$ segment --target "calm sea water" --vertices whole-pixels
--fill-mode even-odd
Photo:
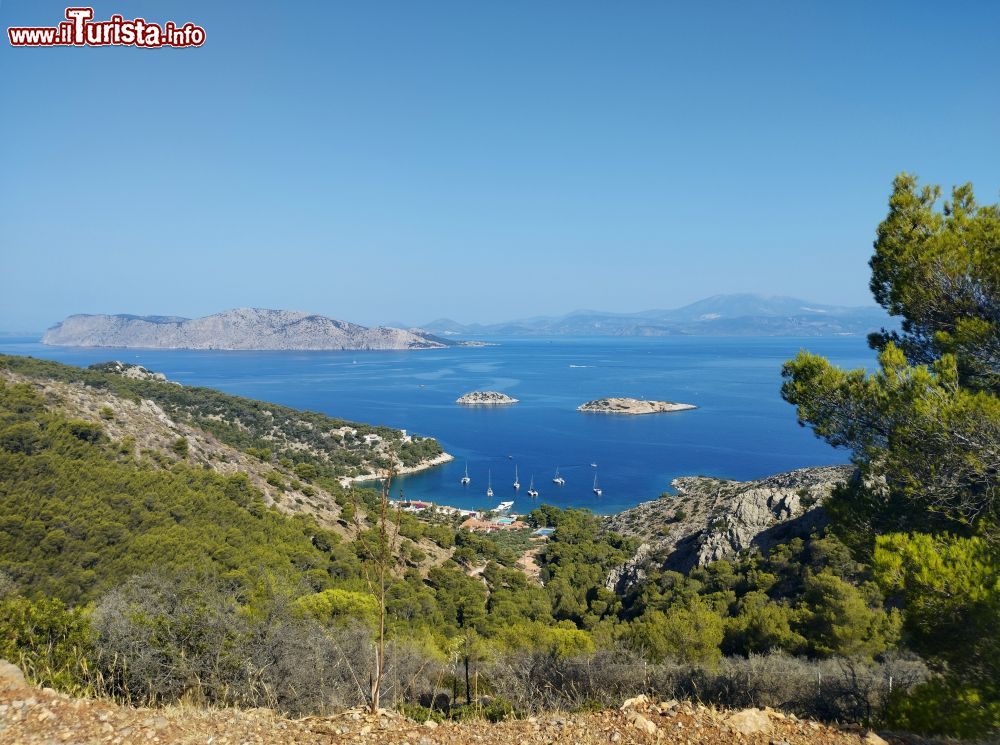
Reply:
[[[52,348],[24,339],[0,340],[0,350],[81,365],[112,359],[139,363],[184,384],[208,386],[236,394],[436,437],[457,460],[439,468],[398,481],[408,497],[468,508],[493,507],[501,500],[515,499],[515,510],[524,511],[539,503],[587,507],[599,512],[617,511],[661,494],[675,477],[695,474],[746,480],[804,466],[845,463],[848,455],[825,444],[797,424],[794,409],[779,398],[781,364],[805,347],[848,367],[871,367],[875,360],[862,337],[822,338],[667,338],[504,341],[500,346],[405,352],[224,352]],[[579,413],[574,409],[584,401],[605,396],[632,396],[696,404],[698,410],[646,416],[612,416]],[[458,396],[471,390],[499,390],[521,400],[517,405],[499,408],[466,408],[453,403]],[[525,494],[532,477],[541,497],[534,501]],[[551,482],[557,466],[567,483],[560,488]],[[467,463],[472,482],[467,488],[459,483]],[[595,471],[604,493],[600,498],[592,493]],[[521,491],[513,490],[515,463],[520,473]],[[491,472],[494,498],[484,495]]]

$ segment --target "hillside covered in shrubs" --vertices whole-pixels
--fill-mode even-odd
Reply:
[[[325,712],[361,703],[379,611],[365,570],[376,538],[377,493],[322,481],[351,516],[334,530],[322,527],[310,514],[278,510],[244,473],[224,474],[193,461],[194,453],[163,440],[162,452],[111,439],[112,422],[71,419],[41,384],[47,377],[8,357],[20,378],[0,383],[0,569],[4,576],[0,612],[0,655],[23,665],[35,681],[67,690],[105,694],[136,703],[170,703],[191,695],[214,704],[269,706],[291,713]],[[926,669],[899,646],[899,614],[886,611],[869,575],[831,534],[794,542],[766,556],[719,562],[684,574],[663,571],[622,597],[606,587],[607,577],[633,554],[637,541],[606,530],[590,512],[544,507],[529,515],[530,524],[555,528],[550,539],[468,533],[440,515],[392,513],[392,568],[386,591],[389,699],[406,710],[426,709],[426,716],[462,716],[470,710],[494,717],[557,708],[615,704],[617,698],[656,688],[730,704],[795,702],[799,710],[819,716],[871,717],[886,705],[890,674],[898,688],[925,678]],[[533,555],[541,573],[536,582],[517,566],[525,551]],[[757,675],[756,692],[738,691],[732,681]],[[864,691],[851,688],[859,675],[866,681]],[[815,678],[828,681],[817,692]]]
[[[404,441],[400,433],[151,379],[7,356],[0,359],[0,654],[19,664],[35,683],[135,704],[193,701],[219,706],[268,707],[296,715],[386,704],[422,721],[476,717],[499,720],[548,710],[598,710],[640,693],[732,706],[771,706],[801,715],[885,725],[914,732],[990,739],[1000,730],[1000,539],[997,501],[1000,466],[1000,207],[977,205],[970,186],[959,187],[941,210],[938,191],[900,175],[871,260],[874,298],[901,321],[901,331],[873,333],[879,369],[845,371],[806,351],[785,365],[782,395],[820,438],[850,451],[855,473],[822,494],[823,520],[810,520],[806,534],[769,544],[729,541],[726,558],[699,564],[650,561],[623,586],[616,580],[635,555],[641,531],[619,531],[586,511],[543,506],[529,514],[527,531],[485,536],[464,531],[448,515],[405,515],[389,508],[388,490],[342,489],[339,479],[376,463],[407,465],[440,452],[433,440]],[[124,400],[151,416],[184,425],[190,439],[123,435]],[[106,413],[80,418],[69,401],[82,391],[107,396]],[[380,435],[384,449],[364,451],[349,430]],[[721,535],[734,525],[706,509],[706,534]],[[815,509],[819,497],[805,490],[795,510]],[[540,525],[554,529],[547,541],[530,535]],[[282,502],[271,489],[299,496]],[[208,448],[213,437],[232,452]]]

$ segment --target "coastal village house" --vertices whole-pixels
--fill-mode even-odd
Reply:
[[[474,532],[490,532],[522,529],[528,527],[527,523],[519,520],[515,514],[511,516],[501,517],[489,519],[478,517],[470,517],[461,524],[460,528]]]

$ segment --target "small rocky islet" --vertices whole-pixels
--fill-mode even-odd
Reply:
[[[577,407],[577,411],[588,413],[622,414],[635,415],[681,411],[695,409],[695,405],[684,403],[650,400],[622,397],[607,397],[589,401]],[[457,404],[472,406],[489,406],[508,405],[518,403],[518,399],[497,391],[473,391],[464,394],[455,400]]]
[[[469,405],[473,406],[482,405],[488,406],[503,405],[508,405],[518,403],[518,399],[511,397],[506,394],[495,391],[474,391],[465,394],[456,399],[456,403],[463,405]]]
[[[681,411],[696,409],[695,405],[683,403],[650,400],[622,397],[609,397],[589,401],[578,407],[578,411],[590,413],[620,414],[635,415]]]

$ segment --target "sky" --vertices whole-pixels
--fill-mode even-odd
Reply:
[[[792,295],[823,304],[869,305],[867,257],[895,174],[905,169],[946,188],[971,180],[981,202],[997,202],[1000,187],[1000,2],[676,2],[498,1],[151,2],[119,0],[92,4],[98,21],[114,15],[202,25],[207,39],[199,49],[17,48],[0,41],[0,331],[40,331],[71,313],[123,313],[198,316],[241,305],[305,310],[363,323],[422,323],[441,317],[484,323],[589,308],[622,312],[675,307],[718,293],[741,292]],[[65,2],[0,0],[0,26],[48,25],[64,19]]]

